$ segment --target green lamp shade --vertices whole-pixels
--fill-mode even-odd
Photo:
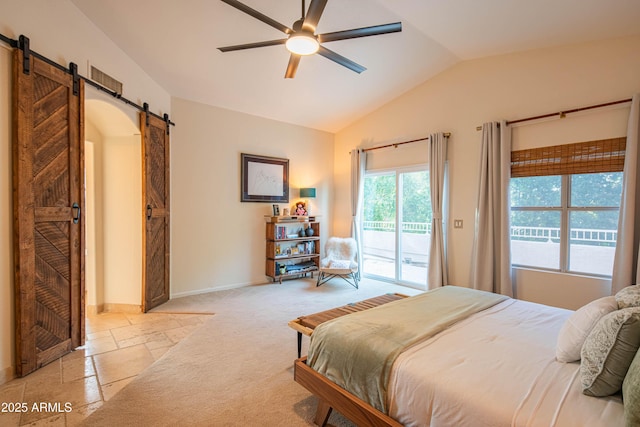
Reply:
[[[316,189],[314,188],[301,188],[300,191],[300,197],[303,198],[315,198],[316,196]]]

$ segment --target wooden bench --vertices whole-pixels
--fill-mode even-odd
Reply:
[[[315,328],[322,323],[345,315],[365,310],[408,297],[407,295],[396,293],[391,293],[383,295],[328,310],[308,315],[298,317],[287,324],[292,328],[297,331],[297,339],[298,359],[301,355],[302,335],[311,336]]]

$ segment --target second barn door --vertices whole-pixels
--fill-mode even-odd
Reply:
[[[169,277],[170,247],[170,210],[169,200],[170,190],[169,169],[170,159],[168,122],[142,111],[140,117],[142,141],[143,183],[142,181],[144,218],[143,243],[143,311],[145,312],[167,301],[170,295]]]

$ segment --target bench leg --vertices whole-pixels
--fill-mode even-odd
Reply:
[[[298,358],[302,357],[301,356],[302,335],[302,333],[301,332],[297,332],[297,342]]]
[[[325,426],[332,411],[332,408],[329,403],[322,399],[319,399],[315,416],[314,423],[319,426],[323,427]]]

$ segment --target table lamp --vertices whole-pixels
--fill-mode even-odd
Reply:
[[[305,199],[305,204],[307,212],[307,215],[311,215],[311,207],[310,203],[308,199],[315,198],[316,196],[316,188],[300,188],[300,197],[304,199]]]

